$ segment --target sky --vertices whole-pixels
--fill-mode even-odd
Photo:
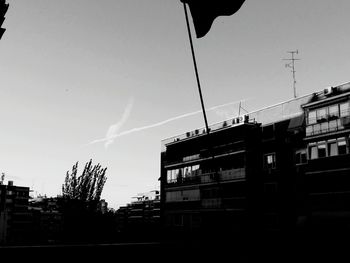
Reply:
[[[204,126],[204,122],[194,72],[183,7],[180,0],[59,0],[6,0],[10,4],[3,27],[7,29],[0,42],[0,171],[6,174],[5,182],[12,179],[15,185],[29,186],[33,191],[33,195],[44,194],[51,196],[60,195],[66,172],[78,161],[80,172],[90,159],[107,168],[107,180],[101,196],[115,209],[130,202],[135,195],[159,188],[161,140]],[[215,20],[209,33],[203,38],[193,39],[204,100],[209,125],[238,115],[239,101],[246,111],[252,111],[293,98],[293,82],[291,70],[283,59],[291,58],[289,51],[299,50],[295,64],[298,96],[307,94],[350,81],[350,50],[349,17],[350,1],[346,0],[246,0],[240,10],[232,16],[221,16]],[[194,29],[191,22],[191,29],[194,37]]]

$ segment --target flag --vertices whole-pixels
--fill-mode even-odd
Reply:
[[[200,38],[206,35],[210,29],[212,24],[216,17],[221,16],[229,16],[237,12],[241,7],[245,0],[217,0],[213,1],[197,0],[182,0],[180,1],[189,5],[190,10],[192,17],[196,33],[197,38]]]
[[[5,19],[5,15],[8,9],[9,5],[8,3],[7,5],[5,0],[0,0],[0,40],[1,38],[4,33],[6,29],[5,29],[1,27]]]

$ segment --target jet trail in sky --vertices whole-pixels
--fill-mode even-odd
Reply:
[[[107,132],[107,136],[104,138],[95,140],[90,142],[89,144],[93,144],[101,142],[106,142],[105,144],[109,145],[113,142],[115,138],[123,136],[129,134],[152,128],[158,127],[170,122],[187,117],[198,114],[203,112],[199,110],[194,112],[184,114],[179,116],[173,117],[163,121],[149,125],[144,126],[132,129],[118,133],[119,128],[116,132],[112,133]],[[206,111],[210,111],[223,107],[235,104],[246,100],[240,100],[242,101],[237,101],[224,104],[216,106],[214,106],[206,110]],[[108,131],[110,131],[112,126],[111,126]]]
[[[115,138],[114,135],[117,134],[120,129],[128,119],[130,115],[134,103],[134,99],[131,97],[125,109],[124,110],[122,117],[119,122],[110,126],[106,134],[105,141],[105,148],[108,148],[109,145],[113,143]]]

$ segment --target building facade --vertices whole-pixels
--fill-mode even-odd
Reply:
[[[139,240],[154,240],[158,239],[159,232],[160,228],[160,194],[159,190],[155,190],[145,193],[141,193],[134,197],[135,201],[133,201],[125,206],[120,207],[116,212],[117,223],[120,235],[126,234],[124,235],[131,239],[136,238]]]
[[[193,233],[214,233],[227,234],[261,230],[289,231],[304,227],[305,225],[316,226],[329,218],[346,223],[349,216],[350,173],[349,150],[350,119],[350,82],[300,97],[212,125],[208,134],[202,128],[177,136],[162,141],[161,166],[161,188],[162,224],[166,231],[172,234]]]
[[[28,241],[30,235],[32,219],[31,214],[28,210],[29,191],[29,187],[14,186],[13,181],[8,181],[8,185],[1,184],[0,187],[0,244],[24,243]]]
[[[302,164],[303,175],[306,179],[305,190],[307,194],[307,209],[308,215],[312,222],[313,226],[320,226],[326,223],[344,229],[349,228],[350,216],[350,157],[349,146],[350,124],[350,108],[349,104],[350,98],[349,85],[344,85],[326,90],[322,93],[316,94],[310,102],[302,106],[304,110],[306,119],[305,129],[306,131],[304,139],[305,145],[303,152],[307,154],[307,161]]]
[[[32,214],[33,221],[32,226],[33,232],[36,234],[32,236],[32,243],[40,243],[45,244],[58,242],[62,240],[62,236],[64,221],[62,210],[59,204],[59,197],[40,197],[40,196],[30,200],[28,209]]]

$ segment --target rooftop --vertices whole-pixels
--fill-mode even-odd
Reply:
[[[212,124],[209,127],[210,132],[213,132],[230,127],[241,125],[244,123],[261,123],[262,125],[266,125],[299,116],[303,114],[303,110],[302,106],[310,102],[316,98],[321,99],[331,94],[336,91],[341,93],[346,91],[350,91],[350,82],[346,82],[348,83],[341,84],[337,86],[325,88],[324,90],[317,92],[305,95],[272,105],[261,109],[246,113],[246,114],[234,117],[227,120]],[[205,127],[204,127],[191,131],[162,140],[162,147],[163,147],[171,143],[175,143],[183,140],[197,136],[201,136],[205,134]]]

